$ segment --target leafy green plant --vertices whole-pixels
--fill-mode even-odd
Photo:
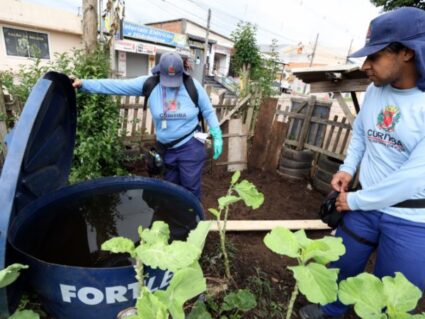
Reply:
[[[29,266],[18,264],[11,264],[7,268],[0,270],[0,288],[4,288],[14,282],[19,276],[22,269],[27,269]],[[26,310],[19,307],[17,311],[13,315],[8,318],[11,319],[40,319],[39,315],[34,312],[30,310]]]
[[[243,318],[242,314],[254,309],[257,305],[255,297],[249,290],[245,289],[241,289],[235,292],[231,292],[224,296],[222,304],[220,305],[212,301],[207,302],[207,306],[202,300],[198,300],[193,307],[188,319],[204,319],[213,318],[207,308],[209,308],[215,315],[215,317],[222,319],[238,319]]]
[[[111,96],[77,93],[77,106],[78,112],[76,142],[74,152],[73,164],[70,177],[71,182],[95,178],[102,176],[121,175],[126,174],[121,165],[124,158],[124,148],[118,133],[120,126],[119,110],[118,103]],[[14,99],[23,105],[36,82],[42,75],[49,71],[55,71],[81,78],[89,78],[93,79],[106,78],[110,75],[109,53],[99,48],[95,52],[88,54],[81,50],[76,50],[70,53],[56,54],[54,61],[44,65],[39,58],[33,59],[34,63],[29,66],[22,66],[16,74],[9,71],[0,73],[0,80]]]
[[[161,221],[155,221],[150,229],[139,228],[140,243],[136,246],[129,238],[115,237],[102,244],[102,250],[118,253],[128,253],[136,261],[135,265],[136,277],[140,286],[140,293],[136,303],[137,315],[131,318],[150,319],[166,318],[170,315],[175,319],[185,319],[183,306],[185,302],[206,290],[206,282],[201,268],[198,262],[210,227],[210,222],[200,222],[195,230],[191,231],[186,241],[174,241],[169,244],[170,233],[168,225]],[[174,274],[167,289],[151,292],[144,284],[144,265],[165,270],[171,270]]]
[[[264,197],[251,182],[244,180],[238,183],[241,173],[236,170],[231,179],[230,186],[227,192],[226,196],[220,197],[218,200],[218,209],[212,208],[208,208],[209,212],[215,216],[220,236],[220,241],[222,254],[223,254],[225,270],[225,275],[227,279],[233,279],[230,270],[230,264],[226,248],[226,226],[228,218],[229,210],[230,205],[242,200],[247,206],[256,209],[264,203]],[[221,223],[222,218],[223,218],[223,222]]]
[[[278,254],[294,258],[298,261],[298,265],[287,267],[293,272],[296,282],[287,310],[287,319],[291,317],[295,301],[299,291],[306,296],[309,301],[314,303],[327,304],[336,300],[338,288],[337,281],[338,269],[327,268],[325,265],[332,261],[338,260],[346,251],[341,238],[326,236],[320,239],[314,240],[307,238],[304,230],[300,230],[294,233],[287,229],[282,227],[277,227],[265,236],[264,243],[269,249]]]
[[[414,310],[422,294],[419,288],[418,288],[408,281],[403,274],[397,272],[394,277],[386,276],[380,279],[373,275],[368,273],[363,273],[355,277],[349,278],[340,282],[338,296],[340,301],[347,305],[353,304],[355,312],[360,318],[377,319],[382,319],[425,318],[425,313],[414,315],[408,313]]]

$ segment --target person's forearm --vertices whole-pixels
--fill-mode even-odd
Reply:
[[[143,84],[146,77],[140,77],[126,80],[112,79],[87,80],[85,79],[82,80],[82,85],[80,89],[81,92],[92,93],[108,94],[113,95],[118,95],[137,96],[141,95]]]

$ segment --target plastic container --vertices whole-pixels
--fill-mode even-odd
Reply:
[[[203,216],[202,208],[196,197],[182,187],[156,179],[137,177],[108,177],[69,186],[66,183],[70,168],[75,134],[76,112],[75,93],[67,76],[52,72],[40,79],[33,89],[14,132],[0,180],[0,199],[5,213],[0,215],[0,269],[13,262],[19,262],[29,265],[29,269],[24,271],[16,284],[0,290],[0,318],[7,317],[19,298],[22,286],[29,285],[37,292],[46,311],[54,318],[104,319],[115,318],[120,311],[134,305],[138,291],[133,267],[127,255],[103,253],[99,248],[104,241],[116,236],[124,236],[138,241],[137,226],[149,227],[154,220],[164,220],[170,227],[172,239],[185,239],[188,233]],[[165,288],[173,274],[166,271],[147,269],[146,285],[154,290]]]

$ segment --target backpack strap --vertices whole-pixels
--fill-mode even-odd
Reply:
[[[193,79],[191,76],[184,73],[183,76],[183,80],[185,87],[188,92],[188,93],[196,107],[199,109],[198,116],[198,121],[201,123],[202,131],[205,132],[205,125],[203,119],[202,111],[200,109],[198,104],[199,96]]]
[[[159,79],[159,75],[152,75],[154,76],[150,76],[144,83],[142,90],[142,96],[144,96],[144,101],[143,110],[146,111],[147,107],[147,103],[150,95],[153,90],[160,80]]]
[[[203,116],[198,104],[199,96],[194,82],[191,76],[184,73],[183,76],[183,82],[186,89],[191,99],[195,105],[199,110],[198,119],[201,123],[202,131],[205,132],[205,127],[203,119]],[[159,75],[153,75],[147,79],[144,83],[142,90],[142,96],[144,96],[144,101],[143,110],[146,111],[147,107],[147,103],[150,95],[153,90],[160,82]]]

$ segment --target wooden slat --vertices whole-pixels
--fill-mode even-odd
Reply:
[[[137,131],[136,129],[138,122],[138,113],[141,105],[138,103],[140,99],[140,97],[136,97],[136,102],[135,100],[136,105],[139,105],[139,108],[135,108],[133,111],[132,126],[131,134],[129,135],[133,136],[137,135]]]
[[[334,92],[347,92],[356,91],[360,92],[362,91],[366,91],[367,87],[370,83],[370,80],[366,79],[352,79],[350,80],[342,80],[335,83],[330,81],[322,81],[310,83],[310,93]]]
[[[326,155],[332,157],[342,160],[344,160],[345,156],[341,154],[337,154],[322,148],[318,147],[314,145],[308,144],[307,143],[304,145],[305,149],[306,149]]]
[[[355,118],[353,114],[351,112],[348,106],[345,101],[340,92],[335,92],[334,95],[336,98],[341,108],[348,120],[352,126]]]
[[[334,130],[335,128],[335,126],[331,126],[327,140],[325,143],[324,149],[326,150],[328,149],[332,139]],[[336,114],[334,117],[334,121],[337,122],[338,118],[338,117]]]
[[[337,131],[336,138],[334,141],[333,147],[331,151],[335,153],[340,140],[341,134],[343,129],[340,126]],[[346,119],[345,116],[342,120],[342,124],[345,124]]]
[[[144,111],[142,107],[142,118],[140,128],[142,136],[145,134],[146,128],[147,115],[147,111],[148,107]],[[143,104],[145,98],[143,96]]]
[[[242,106],[246,105],[246,103],[250,100],[251,96],[252,95],[248,95],[240,101],[239,101],[232,111],[231,111],[222,118],[219,122],[220,126],[225,122],[230,119],[232,115],[236,113]]]
[[[297,152],[303,149],[303,146],[307,137],[308,130],[310,126],[310,120],[312,116],[314,110],[316,99],[316,97],[312,95],[309,99],[307,109],[306,116],[303,123],[299,137],[298,142],[299,142],[296,148]]]
[[[123,115],[122,130],[122,136],[127,136],[127,129],[128,119],[129,109],[124,109]],[[127,104],[129,104],[129,97],[127,96],[123,99],[125,100],[124,105]]]
[[[341,145],[340,153],[343,154],[344,154],[345,149],[350,135],[351,130],[346,130],[345,135],[343,141]]]
[[[313,219],[311,220],[228,220],[226,226],[226,231],[269,231],[277,227],[283,227],[292,230],[304,229],[315,230],[326,230],[331,229],[319,219]],[[212,222],[210,230],[213,231],[218,231],[218,227],[217,222]],[[222,222],[220,222],[222,227]]]

